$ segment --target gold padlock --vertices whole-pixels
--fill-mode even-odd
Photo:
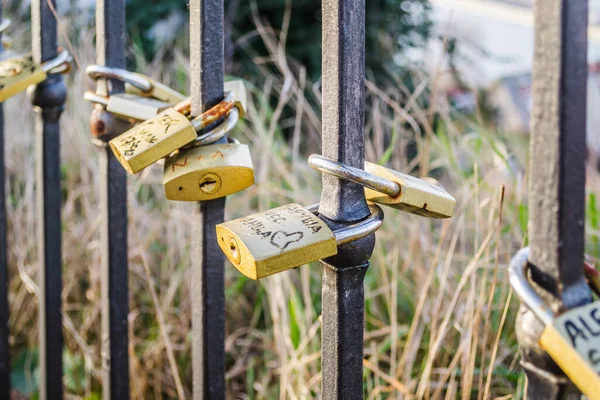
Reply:
[[[34,62],[32,55],[18,56],[9,58],[0,62],[0,103],[9,98],[25,90],[30,86],[43,82],[51,71],[71,62],[69,54],[66,50],[61,50],[55,58],[39,65]]]
[[[221,224],[216,226],[218,244],[231,263],[244,275],[255,280],[315,261],[336,255],[338,245],[348,243],[366,236],[376,231],[383,222],[383,213],[377,205],[370,204],[371,215],[364,220],[334,232],[316,215],[318,205],[305,208],[298,204],[289,204],[284,206]]]
[[[123,93],[113,94],[107,97],[100,96],[91,91],[84,92],[84,99],[93,103],[103,105],[107,111],[119,118],[133,122],[144,121],[154,117],[163,111],[171,107],[173,105],[153,98],[145,97],[127,93]]]
[[[409,213],[431,218],[448,218],[452,216],[455,206],[456,200],[437,183],[430,178],[428,181],[398,172],[366,161],[364,170],[351,167],[319,155],[314,154],[309,157],[308,162],[311,167],[339,178],[351,181],[364,186],[366,199],[376,203],[393,207]]]
[[[527,278],[526,273],[528,262],[529,249],[525,248],[518,252],[511,261],[509,268],[510,283],[521,300],[544,324],[545,328],[539,339],[539,344],[551,357],[578,388],[583,393],[591,400],[600,400],[600,301],[569,310],[556,317],[553,311],[544,302],[531,286]]]
[[[167,199],[182,201],[205,201],[220,198],[241,191],[254,184],[254,172],[249,147],[232,138],[230,143],[222,144],[203,145],[202,140],[195,146],[189,146],[178,151],[166,158],[164,169],[164,188]],[[225,121],[209,133],[214,137],[223,137],[231,130],[237,121],[238,110],[233,108]]]
[[[239,114],[244,114],[245,100],[245,90],[240,93],[241,100],[236,100],[237,93],[232,91],[225,92],[225,98],[217,105],[190,121],[188,117],[183,110],[183,105],[189,114],[190,104],[189,99],[172,109],[166,110],[154,118],[146,121],[117,137],[109,142],[113,152],[124,168],[130,173],[136,173],[164,157],[192,142],[198,138],[198,132],[216,122],[227,115],[235,105]]]

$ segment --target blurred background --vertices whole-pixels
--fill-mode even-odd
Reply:
[[[455,214],[451,220],[434,221],[388,209],[366,279],[364,387],[365,398],[522,399],[524,386],[513,326],[519,303],[512,295],[505,267],[513,253],[527,242],[526,176],[533,34],[532,0],[367,0],[366,158],[416,176],[434,176],[458,199]],[[247,117],[232,134],[252,148],[257,184],[227,198],[227,220],[291,202],[310,204],[319,201],[322,177],[305,163],[309,154],[320,152],[321,2],[316,0],[226,0],[226,79],[243,78],[252,94]],[[130,357],[132,398],[139,399],[176,399],[178,386],[190,398],[192,386],[190,343],[190,288],[195,282],[189,271],[191,235],[188,217],[193,204],[166,202],[162,186],[162,166],[154,166],[129,179]],[[75,55],[76,69],[66,77],[70,94],[62,120],[62,148],[65,374],[68,399],[101,399],[99,205],[98,162],[87,124],[92,107],[83,101],[83,91],[94,88],[82,70],[95,61],[94,0],[58,0],[61,44]],[[226,334],[228,399],[304,399],[320,397],[320,265],[316,263],[258,281],[250,281],[226,263]],[[6,160],[8,193],[12,380],[15,399],[37,397],[37,274],[34,130],[29,100],[22,94],[6,102]],[[127,68],[152,76],[182,92],[188,93],[189,40],[187,3],[182,0],[129,0],[127,4]],[[598,257],[599,218],[597,209],[598,177],[595,159],[600,146],[594,112],[588,116],[589,147],[587,249],[592,262]],[[31,40],[29,1],[3,1],[4,15],[11,19],[12,54],[29,52]],[[599,107],[598,77],[600,72],[600,1],[591,1],[589,110]]]

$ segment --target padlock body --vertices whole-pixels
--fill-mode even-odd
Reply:
[[[128,83],[125,84],[125,89],[127,93],[141,96],[150,97],[174,105],[186,99],[184,95],[159,82],[140,74],[135,74],[145,79],[149,79],[153,87],[149,94],[147,94],[132,85]]]
[[[584,306],[576,308],[565,313],[555,319],[552,325],[546,327],[539,341],[540,345],[554,360],[579,389],[592,400],[600,400],[600,302],[595,302]]]
[[[207,201],[227,196],[245,189],[254,184],[254,172],[249,147],[244,144],[227,143],[229,144],[217,144],[183,149],[167,158],[164,167],[164,186],[166,197],[171,200],[188,201]]]
[[[365,171],[378,176],[395,182],[401,187],[401,191],[398,196],[392,197],[365,187],[365,195],[367,200],[380,204],[389,206],[410,213],[430,218],[448,218],[452,216],[455,206],[456,200],[440,186],[426,181],[370,162],[365,162]]]
[[[118,93],[110,96],[106,107],[107,111],[121,118],[128,119],[132,119],[138,121],[145,121],[155,117],[163,111],[170,108],[170,104],[156,99],[140,96],[128,93]]]
[[[170,108],[151,119],[145,121],[111,140],[109,144],[113,152],[123,167],[130,173],[136,173],[194,140],[197,136],[196,131],[186,116]]]
[[[41,66],[35,64],[31,55],[12,57],[0,62],[0,102],[1,102],[25,90],[31,85],[38,84],[46,79],[47,73],[43,70]]]
[[[301,266],[307,263],[332,256],[338,253],[334,234],[322,220],[300,205],[296,204],[290,204],[281,207],[217,225],[216,227],[218,243],[225,255],[240,272],[251,279],[259,279],[280,272]]]

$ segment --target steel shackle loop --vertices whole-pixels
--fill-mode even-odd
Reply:
[[[138,74],[133,73],[124,69],[97,65],[90,65],[86,68],[86,72],[89,77],[94,80],[103,79],[115,79],[130,84],[143,92],[150,92],[154,86],[151,81]]]
[[[526,274],[528,267],[528,258],[530,251],[528,247],[520,250],[511,260],[509,266],[509,281],[514,290],[522,302],[526,304],[529,309],[546,325],[551,325],[554,314],[551,308],[547,306],[543,300],[530,284]]]
[[[11,20],[7,18],[4,18],[0,23],[0,34],[4,33],[10,26],[11,24]]]
[[[42,65],[43,70],[48,74],[65,73],[69,72],[71,68],[71,61],[72,59],[68,51],[63,49],[59,51],[57,55],[52,59],[45,62]]]
[[[206,145],[212,144],[224,137],[233,130],[239,120],[239,111],[237,107],[233,107],[229,112],[225,120],[220,124],[213,129],[198,136],[198,138],[184,148],[193,148]]]
[[[381,208],[377,205],[373,203],[369,203],[370,216],[360,221],[344,227],[337,230],[333,231],[337,245],[343,245],[358,240],[376,232],[383,225],[384,214]],[[319,203],[305,207],[307,210],[318,216]]]
[[[106,97],[98,95],[98,94],[92,91],[88,90],[84,93],[84,100],[95,104],[99,104],[106,107],[108,104],[108,100]]]
[[[235,93],[231,91],[224,92],[223,100],[211,108],[191,120],[192,125],[197,132],[211,125],[227,115],[232,109],[235,105]]]
[[[375,175],[358,168],[352,167],[345,164],[317,154],[312,154],[308,159],[309,166],[324,173],[355,183],[392,197],[397,197],[401,192],[401,187],[395,182]]]

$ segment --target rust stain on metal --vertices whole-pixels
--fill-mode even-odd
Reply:
[[[102,105],[97,104],[92,111],[89,121],[90,131],[93,137],[98,138],[108,135],[111,131],[114,125],[114,118],[111,113],[107,112]]]
[[[233,108],[235,102],[227,99],[222,101],[216,105],[212,108],[201,114],[199,118],[200,122],[200,129],[204,128],[216,122],[220,119],[226,116],[229,111]]]

